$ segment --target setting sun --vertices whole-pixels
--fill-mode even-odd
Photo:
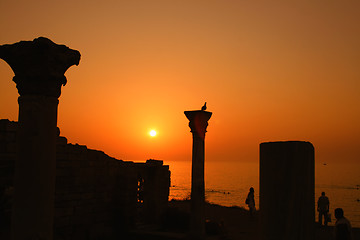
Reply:
[[[155,137],[157,133],[155,130],[152,130],[149,132],[150,136]]]

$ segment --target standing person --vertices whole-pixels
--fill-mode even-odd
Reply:
[[[328,220],[329,204],[329,200],[327,196],[325,196],[325,192],[322,192],[320,197],[319,198],[317,203],[318,205],[317,210],[319,213],[319,221],[320,227],[322,224],[322,218],[324,215],[324,225],[327,226]]]
[[[249,192],[246,199],[245,203],[247,204],[249,208],[250,216],[252,216],[255,211],[255,204],[254,193],[254,189],[252,186],[249,190]]]
[[[352,229],[349,220],[344,217],[344,213],[342,208],[336,208],[335,211],[335,218],[337,219],[335,225],[334,231],[335,235],[335,240],[352,240]]]

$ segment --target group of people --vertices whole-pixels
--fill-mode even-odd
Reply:
[[[348,219],[344,217],[344,212],[342,208],[335,208],[334,212],[336,220],[334,231],[335,237],[336,240],[352,240],[352,230],[351,225]],[[325,194],[323,191],[317,202],[317,210],[319,213],[319,223],[321,227],[324,217],[324,225],[327,226],[328,222],[331,221],[331,216],[329,213],[329,208],[330,204],[329,199]],[[255,188],[251,187],[247,196],[245,203],[248,205],[249,209],[250,216],[252,216],[256,210],[255,207],[254,189]]]
[[[348,219],[344,217],[344,212],[342,208],[337,208],[334,210],[335,218],[337,219],[335,225],[335,239],[338,240],[350,240],[352,237],[352,230],[351,225]],[[325,194],[325,192],[322,192],[321,195],[318,200],[317,205],[317,210],[319,213],[319,222],[320,226],[322,226],[323,218],[324,216],[324,225],[327,226],[328,222],[332,220],[331,219],[329,212],[329,206],[330,204],[329,199]]]

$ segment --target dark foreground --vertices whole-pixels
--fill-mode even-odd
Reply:
[[[258,221],[259,217],[257,212],[252,216],[250,216],[247,210],[239,207],[228,207],[212,204],[206,204],[205,212],[207,221],[206,226],[207,233],[206,240],[259,240],[259,234]],[[138,225],[137,229],[121,237],[121,239],[134,240],[187,240],[187,234],[189,222],[190,202],[188,201],[170,201],[168,210],[165,216],[161,228],[157,225]],[[333,227],[318,227],[317,225],[315,235],[315,240],[333,240]],[[0,240],[10,240],[9,226],[0,226]],[[353,228],[354,240],[360,240],[360,228]],[[115,237],[110,239],[108,238],[102,240],[114,240],[119,238]],[[66,239],[54,237],[56,238],[53,240],[66,240]]]
[[[247,210],[239,207],[227,207],[211,204],[206,204],[206,219],[211,220],[207,222],[207,234],[206,239],[239,240],[259,240],[258,215],[258,211],[254,216],[250,216]],[[169,209],[171,209],[172,215],[166,220],[168,231],[147,231],[145,228],[143,231],[139,231],[132,239],[162,239],[166,240],[175,239],[187,239],[183,230],[186,228],[187,218],[186,213],[189,213],[190,205],[189,201],[169,201]],[[315,240],[333,240],[333,226],[323,227],[316,226]],[[354,240],[360,239],[360,228],[353,228]]]

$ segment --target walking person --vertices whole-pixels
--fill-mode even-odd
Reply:
[[[335,218],[337,219],[336,221],[334,230],[335,240],[351,240],[353,239],[352,232],[352,228],[349,220],[344,217],[344,213],[342,208],[336,208],[335,211]]]
[[[249,209],[250,216],[252,216],[256,209],[255,206],[254,192],[254,188],[252,186],[249,190],[249,192],[246,199],[245,203],[248,205]]]
[[[326,227],[329,219],[329,200],[327,196],[325,196],[325,192],[322,192],[321,195],[318,200],[317,205],[317,210],[319,213],[319,224],[321,227],[322,223],[322,217],[324,217],[324,224]]]

